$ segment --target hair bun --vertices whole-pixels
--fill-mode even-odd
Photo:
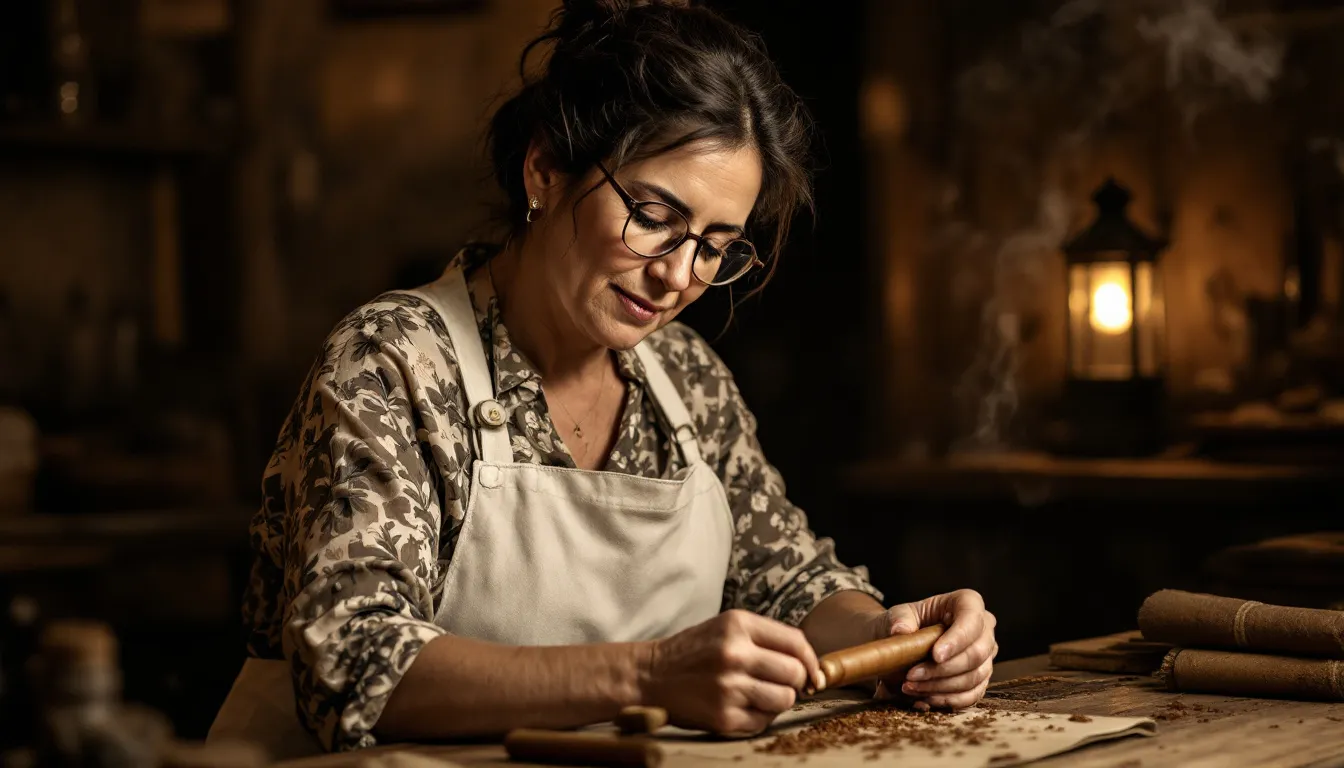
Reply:
[[[564,0],[558,14],[557,32],[564,38],[574,37],[570,32],[577,32],[621,18],[628,11],[645,8],[663,8],[682,9],[691,7],[691,0]]]

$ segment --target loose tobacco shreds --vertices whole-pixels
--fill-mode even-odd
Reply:
[[[975,746],[993,741],[996,735],[995,726],[1001,715],[992,711],[959,720],[949,714],[938,712],[919,712],[893,707],[887,707],[848,714],[812,723],[797,731],[780,735],[756,748],[757,752],[787,755],[807,755],[842,747],[860,747],[872,756],[882,752],[900,750],[907,746],[922,747],[935,752],[962,746]]]

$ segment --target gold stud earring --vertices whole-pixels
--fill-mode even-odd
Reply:
[[[528,224],[534,221],[534,215],[542,209],[542,205],[540,200],[537,196],[533,195],[529,197],[528,204],[528,210],[525,219]]]

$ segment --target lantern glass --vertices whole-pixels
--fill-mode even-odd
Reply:
[[[1160,375],[1164,349],[1165,318],[1159,273],[1151,261],[1131,262],[1124,253],[1113,253],[1114,259],[1069,264],[1069,370],[1074,379],[1119,380]]]

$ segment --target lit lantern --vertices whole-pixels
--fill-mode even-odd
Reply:
[[[1167,244],[1146,234],[1126,216],[1131,193],[1110,178],[1092,195],[1097,207],[1096,220],[1063,247],[1067,268],[1067,397],[1073,402],[1076,427],[1090,427],[1098,442],[1086,452],[1123,453],[1141,452],[1152,448],[1160,422],[1165,370],[1166,329],[1162,284],[1157,259]]]

